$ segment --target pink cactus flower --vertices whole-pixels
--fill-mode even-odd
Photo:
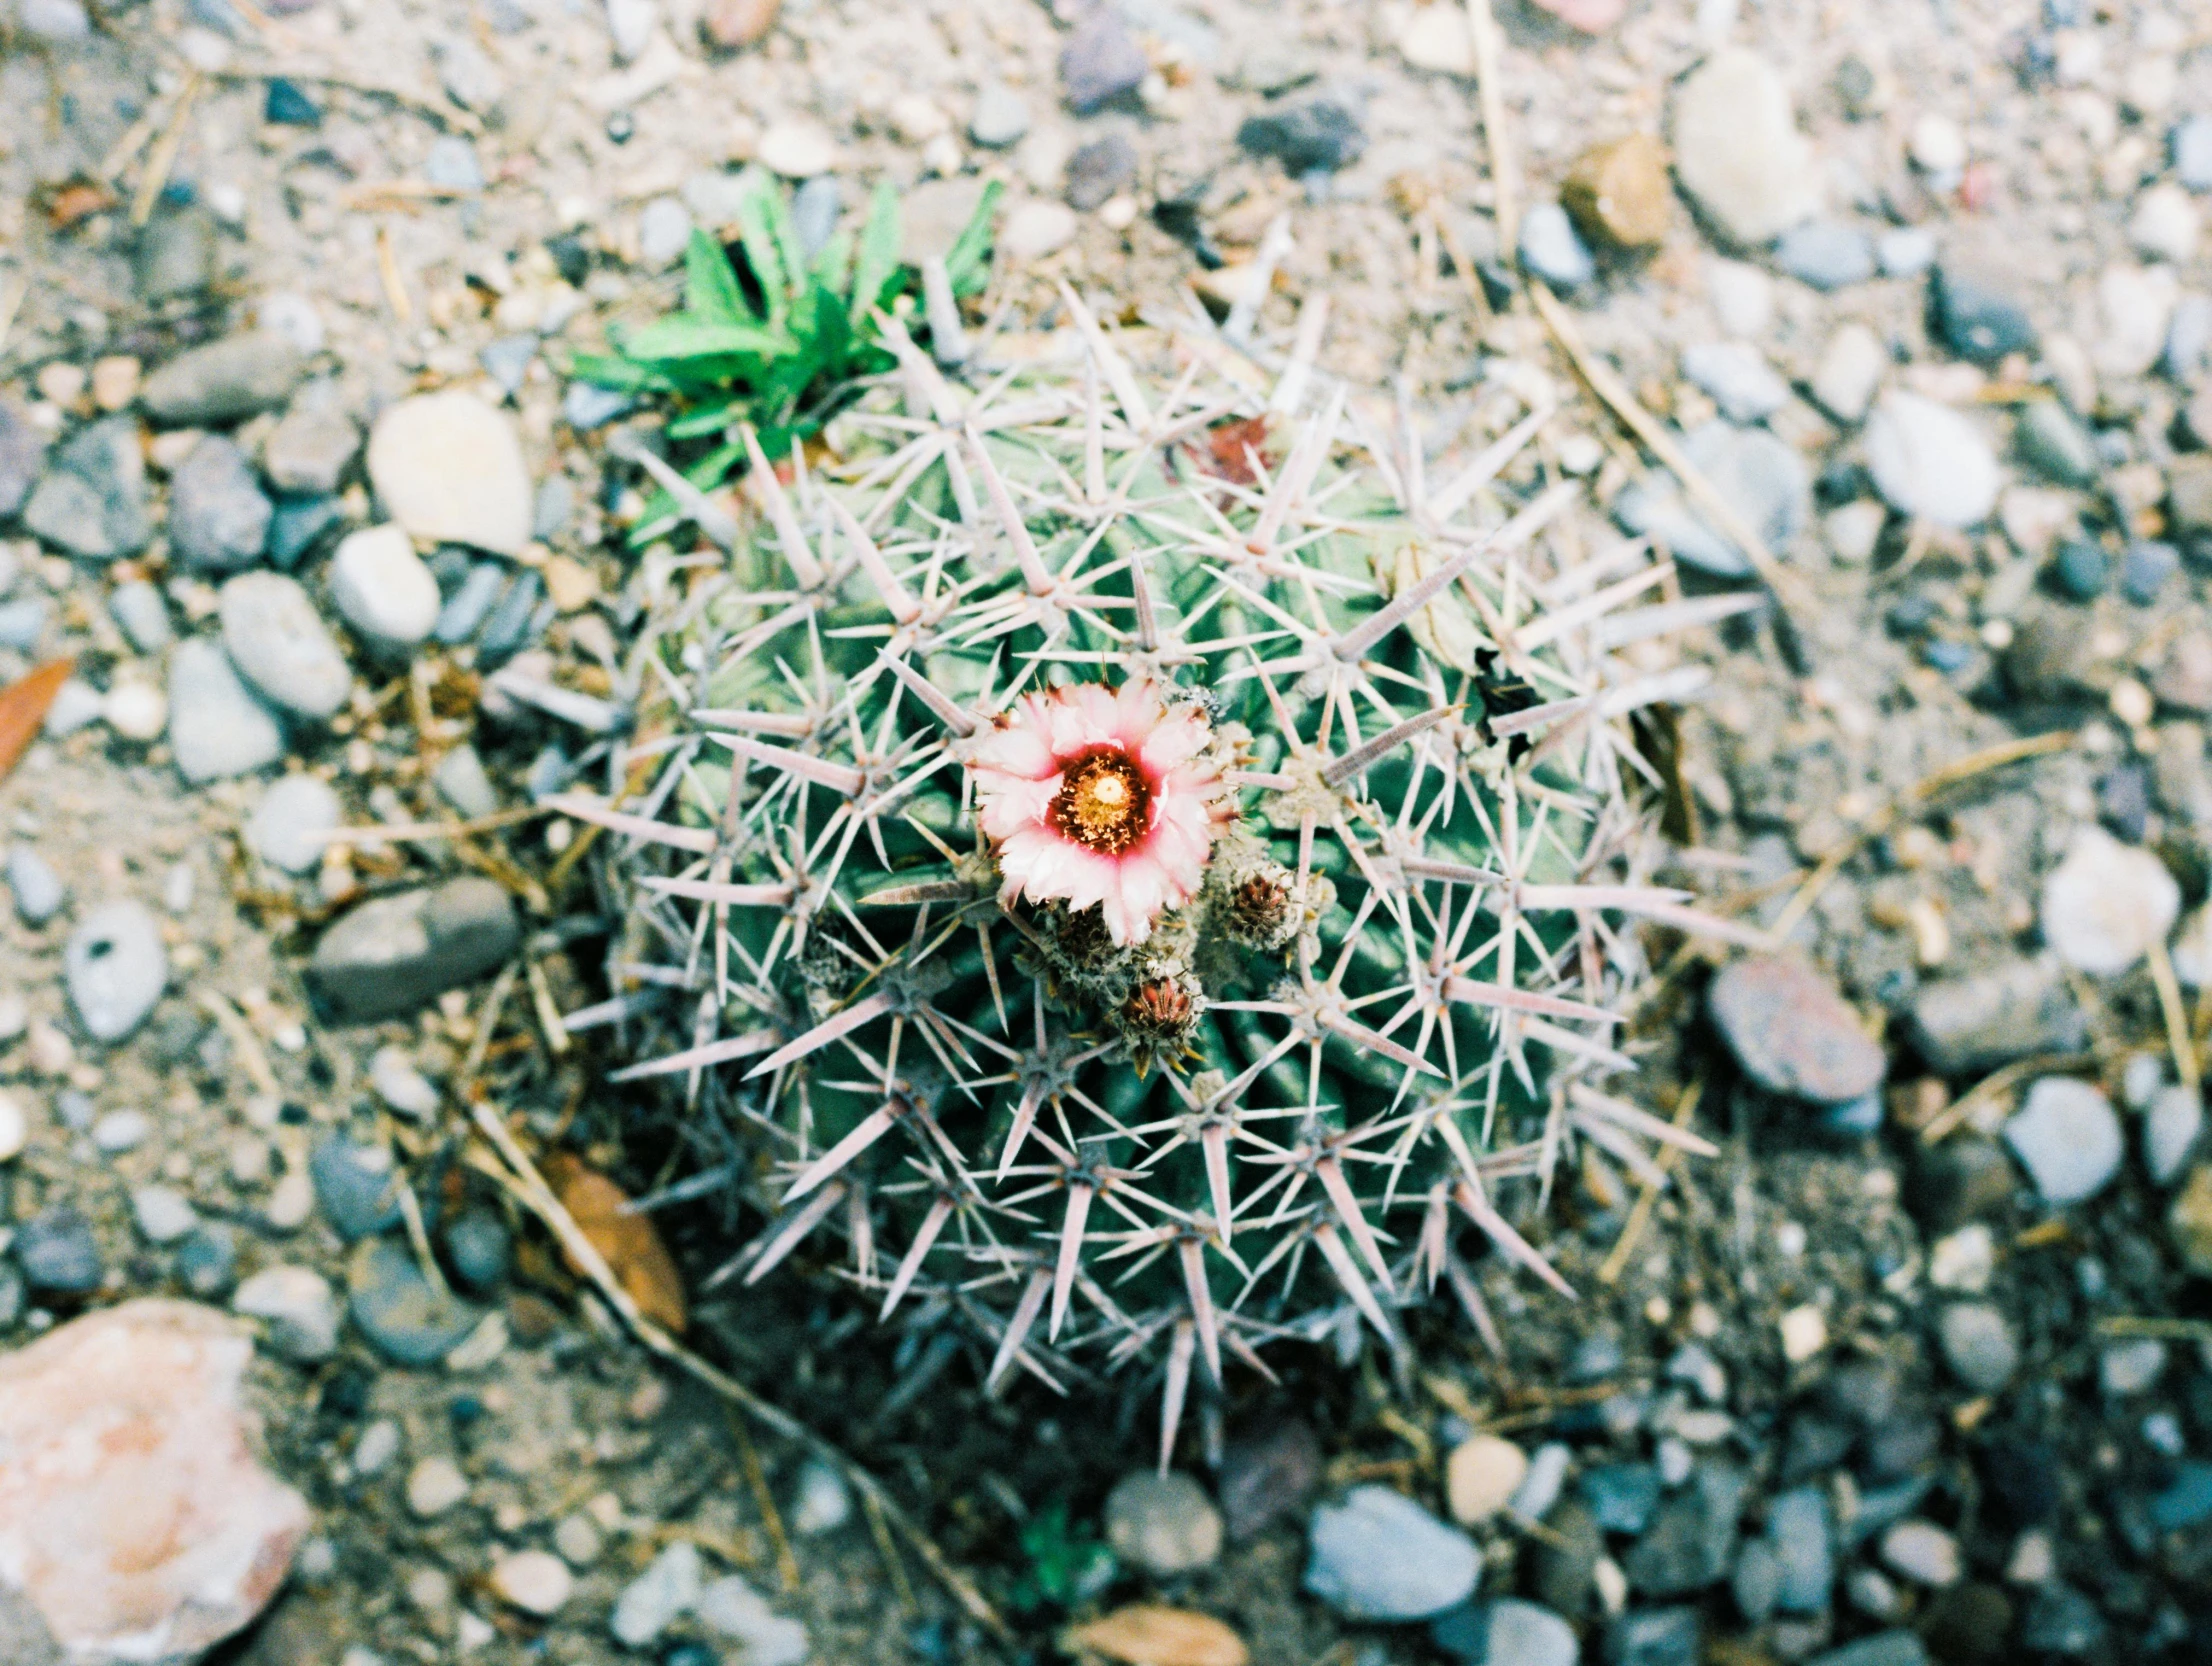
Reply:
[[[1235,816],[1211,748],[1215,737],[1206,716],[1194,703],[1169,704],[1158,684],[1136,679],[1117,689],[1092,683],[1027,696],[973,742],[966,761],[976,787],[980,823],[999,860],[1002,900],[1059,901],[1076,910],[1099,906],[1108,934],[1121,947],[1144,941],[1162,911],[1188,903],[1197,894],[1216,835]]]

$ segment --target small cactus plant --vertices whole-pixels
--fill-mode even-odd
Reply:
[[[1652,1175],[1647,1142],[1687,1138],[1595,1084],[1631,1067],[1615,1045],[1620,999],[1641,965],[1621,913],[1683,918],[1682,895],[1635,882],[1643,841],[1626,713],[1695,679],[1622,657],[1700,603],[1621,611],[1667,574],[1639,545],[1561,564],[1540,545],[1583,487],[1501,483],[1551,411],[1528,408],[1451,482],[1427,486],[1413,444],[1359,443],[1342,389],[1301,416],[1312,367],[1295,359],[1271,397],[1194,364],[1155,378],[1067,291],[1081,358],[961,386],[885,320],[898,368],[831,428],[826,459],[791,451],[781,473],[745,430],[758,521],[676,575],[642,651],[651,658],[627,798],[562,801],[624,838],[618,878],[633,905],[619,959],[644,997],[674,998],[681,1044],[621,1072],[717,1092],[756,1137],[765,1228],[731,1267],[755,1282],[822,1233],[885,1317],[921,1301],[966,1315],[992,1347],[991,1386],[1018,1369],[1058,1385],[1090,1356],[1164,1366],[1163,1463],[1194,1374],[1351,1318],[1396,1343],[1396,1308],[1444,1278],[1488,1325],[1457,1246],[1465,1224],[1534,1274],[1565,1287],[1491,1200],[1501,1180],[1540,1173],[1577,1137]]]

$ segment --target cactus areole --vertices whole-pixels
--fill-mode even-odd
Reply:
[[[1443,1280],[1486,1330],[1473,1260],[1486,1249],[1557,1287],[1559,1276],[1504,1215],[1583,1140],[1648,1178],[1651,1142],[1688,1139],[1627,1101],[1617,1014],[1642,965],[1628,915],[1686,919],[1683,894],[1650,887],[1627,713],[1696,685],[1656,640],[1693,604],[1649,602],[1665,564],[1594,532],[1554,541],[1584,488],[1546,480],[1525,448],[1551,412],[1502,387],[1482,401],[1477,446],[1437,485],[1406,438],[1370,432],[1299,363],[1272,397],[1204,370],[1136,359],[1067,294],[1080,355],[956,386],[891,328],[902,369],[831,426],[826,453],[771,462],[741,429],[757,518],[722,550],[653,553],[662,585],[643,651],[639,730],[609,767],[618,796],[563,801],[622,837],[610,877],[628,903],[613,1006],[662,1046],[620,1075],[664,1078],[751,1157],[733,1183],[767,1218],[728,1269],[751,1282],[796,1259],[849,1279],[889,1320],[973,1338],[993,1388],[1019,1373],[1056,1387],[1126,1364],[1165,1372],[1164,1453],[1190,1388],[1288,1338],[1401,1341],[1397,1312]]]

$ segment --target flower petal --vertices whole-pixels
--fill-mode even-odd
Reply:
[[[1058,773],[1036,781],[1013,775],[977,771],[978,819],[986,835],[994,840],[1006,840],[1023,829],[1044,827],[1052,804],[1061,787],[1062,778]]]
[[[1171,771],[1188,762],[1205,749],[1212,739],[1212,732],[1201,710],[1194,705],[1185,705],[1166,714],[1131,748],[1147,776],[1156,784]]]
[[[999,725],[977,736],[966,758],[972,769],[991,770],[1033,779],[1055,773],[1058,767],[1049,744],[1047,727],[1041,715],[1029,710],[1030,702],[1024,701],[1021,707],[1001,719]]]

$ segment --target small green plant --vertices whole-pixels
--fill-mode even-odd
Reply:
[[[1008,1604],[1018,1613],[1029,1614],[1045,1608],[1071,1609],[1103,1593],[1119,1570],[1115,1555],[1102,1540],[1072,1519],[1067,1504],[1059,1500],[1038,1511],[1021,1528],[1018,1540],[1025,1566],[1008,1593]]]
[[[643,396],[665,396],[675,407],[666,436],[681,445],[709,442],[681,471],[692,486],[710,492],[739,470],[747,454],[735,436],[740,423],[753,426],[770,455],[785,456],[795,442],[810,438],[851,398],[861,379],[882,374],[896,363],[881,334],[883,320],[912,310],[919,270],[900,259],[901,227],[897,194],[887,182],[877,185],[859,238],[839,230],[809,260],[782,185],[761,173],[739,203],[737,241],[727,249],[704,231],[694,230],[686,253],[684,305],[679,312],[617,336],[614,353],[578,355],[572,373],[587,382]],[[991,220],[1001,186],[992,181],[943,262],[953,298],[980,293],[988,280]],[[664,534],[678,504],[665,491],[648,507],[633,536],[641,544]]]

